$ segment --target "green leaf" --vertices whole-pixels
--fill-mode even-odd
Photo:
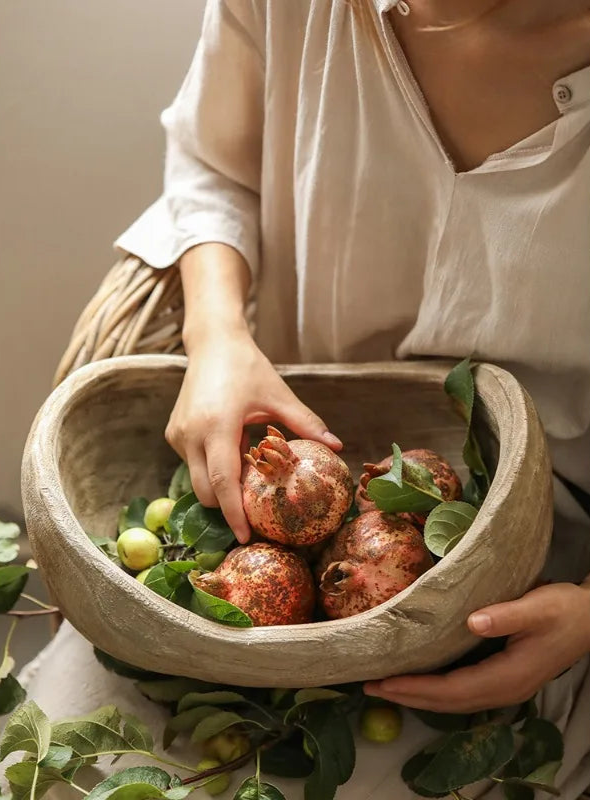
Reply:
[[[171,480],[168,491],[168,497],[176,501],[182,497],[192,492],[192,487],[188,465],[182,461],[175,471]]]
[[[296,692],[294,696],[294,703],[286,712],[284,718],[285,722],[292,720],[294,715],[300,711],[301,706],[313,702],[341,701],[347,698],[346,694],[339,691],[326,688],[304,688]]]
[[[219,705],[242,703],[248,703],[247,699],[242,695],[231,691],[212,691],[210,692],[192,692],[185,695],[179,702],[177,709],[179,713],[189,709],[204,705],[214,706]]]
[[[171,598],[175,590],[180,584],[182,580],[182,575],[171,571],[166,572],[166,563],[162,562],[151,568],[144,581],[145,586],[162,597],[169,599]]]
[[[24,701],[26,697],[26,693],[15,677],[10,674],[0,681],[0,715],[8,714],[13,711],[16,707]]]
[[[507,764],[503,775],[507,778],[516,777],[529,780],[529,775],[548,764],[560,764],[564,754],[564,746],[562,734],[552,722],[541,718],[527,718],[518,732],[520,745],[514,758]],[[555,777],[551,776],[546,784],[552,784]]]
[[[50,746],[46,755],[39,763],[41,767],[52,768],[59,770],[61,770],[69,763],[73,756],[73,752],[71,748],[64,746],[50,745]]]
[[[393,452],[393,461],[391,469],[383,476],[371,479],[367,485],[367,493],[380,510],[390,513],[403,512],[422,512],[429,511],[441,502],[441,492],[434,482],[432,474],[423,466],[403,461],[400,447],[395,442],[392,446]]]
[[[475,395],[475,389],[472,372],[470,358],[466,358],[453,367],[447,376],[444,385],[445,392],[453,399],[459,412],[469,427],[471,425],[472,413]]]
[[[540,766],[525,777],[525,781],[539,785],[552,786],[555,782],[556,776],[562,764],[562,760],[555,761],[550,761]]]
[[[442,798],[448,795],[447,793],[431,793],[422,788],[416,786],[416,779],[421,773],[433,760],[435,754],[429,753],[425,749],[410,757],[403,765],[401,771],[401,778],[413,793],[428,798]]]
[[[429,513],[424,529],[424,538],[427,548],[435,555],[441,557],[447,554],[461,540],[472,524],[478,512],[476,508],[462,501],[449,501],[440,504]]]
[[[164,562],[165,576],[169,584],[172,585],[176,582],[176,587],[182,579],[182,576],[192,570],[201,569],[201,565],[199,561],[193,560],[180,560],[176,561]]]
[[[11,610],[19,598],[27,582],[30,571],[29,567],[18,565],[7,565],[0,567],[0,613],[6,613]]]
[[[33,754],[39,762],[46,756],[50,745],[51,731],[51,726],[48,719],[34,701],[28,701],[16,710],[7,721],[0,743],[0,761],[4,760],[9,754],[15,751],[24,751]]]
[[[167,772],[157,767],[145,766],[147,767],[132,767],[116,772],[95,786],[85,797],[85,799],[100,799],[112,797],[108,794],[117,788],[127,785],[140,784],[148,784],[164,792],[170,786],[171,778]],[[154,797],[164,798],[164,795]]]
[[[191,610],[202,617],[225,625],[245,628],[254,626],[251,618],[244,612],[232,604],[224,600],[211,595],[198,588],[193,586],[194,593],[191,603]]]
[[[129,799],[133,801],[137,801],[141,799],[183,799],[191,792],[191,788],[174,788],[170,790],[164,791],[153,785],[148,783],[137,782],[123,785],[115,789],[107,795],[100,797],[108,799]]]
[[[420,793],[424,790],[430,793],[445,794],[469,784],[492,776],[512,758],[515,748],[513,732],[507,724],[487,724],[468,731],[452,733],[446,737],[441,747],[435,752],[431,761],[413,780],[414,788]]]
[[[234,725],[244,722],[244,718],[233,712],[224,710],[222,711],[216,710],[215,714],[208,715],[197,724],[190,740],[195,743],[200,743]]]
[[[123,727],[123,737],[132,747],[138,750],[152,751],[153,747],[153,737],[147,725],[133,715],[128,713],[122,713]]]
[[[207,553],[214,553],[229,548],[236,541],[233,533],[219,509],[206,507],[199,503],[195,503],[187,512],[185,516],[182,531],[182,539],[187,546],[192,547],[199,551]]]
[[[114,705],[103,707],[84,717],[62,721],[54,725],[51,734],[51,739],[54,744],[71,747],[75,756],[84,756],[96,753],[135,750],[134,746],[125,739],[120,732],[121,715]]]
[[[286,741],[282,741],[260,753],[260,759],[261,769],[263,773],[289,778],[305,778],[310,774],[314,766],[312,760],[303,752],[303,742],[301,736],[295,736]]]
[[[18,556],[19,550],[19,545],[17,541],[20,535],[20,528],[16,523],[10,522],[4,522],[0,521],[0,562],[5,563],[13,561]]]
[[[562,761],[555,761],[546,763],[523,779],[516,777],[512,777],[502,781],[505,798],[514,799],[535,798],[535,791],[539,791],[554,796],[560,796],[560,791],[554,785],[556,775],[562,765]]]
[[[109,537],[96,537],[90,534],[87,534],[90,540],[113,562],[121,567],[122,564],[118,554],[116,542],[115,540]]]
[[[165,736],[165,749],[172,742],[176,734],[194,729],[196,725],[206,718],[218,713],[219,709],[215,707],[204,706],[185,710],[170,719],[166,727]]]
[[[245,779],[241,784],[234,795],[234,799],[260,799],[263,801],[278,799],[285,799],[285,797],[277,787],[265,782],[261,782],[258,777],[253,776]]]
[[[140,681],[136,685],[140,692],[152,701],[160,703],[172,703],[180,700],[187,694],[191,692],[206,692],[215,685],[194,679],[182,678],[164,678],[160,680],[148,681]]]
[[[204,572],[213,572],[223,561],[227,555],[226,551],[217,551],[210,553],[202,553],[195,556],[195,560],[199,569]]]
[[[185,518],[187,513],[192,506],[198,503],[196,495],[191,491],[178,499],[171,511],[168,521],[168,529],[173,543],[178,542],[181,537]]]
[[[159,675],[134,666],[117,659],[95,647],[94,654],[98,662],[107,670],[123,677],[138,680],[148,680]]]
[[[11,790],[13,799],[31,799],[33,784],[35,781],[35,798],[42,798],[55,783],[64,781],[59,771],[53,768],[39,768],[36,777],[36,762],[27,760],[8,766],[5,771],[5,776],[9,783]]]
[[[304,688],[296,692],[294,699],[296,704],[302,704],[317,701],[331,701],[345,698],[346,697],[344,693],[326,688]]]
[[[314,769],[305,782],[304,799],[330,799],[334,797],[337,787],[350,779],[355,765],[355,751],[354,738],[347,718],[340,709],[337,703],[333,703],[327,708],[325,704],[311,704],[306,707],[304,723],[296,723],[312,741],[314,754]]]
[[[474,505],[479,506],[489,489],[490,479],[488,471],[483,459],[480,447],[472,427],[473,408],[476,394],[470,360],[468,357],[456,365],[449,373],[445,381],[445,391],[453,400],[457,409],[467,425],[467,431],[463,451],[463,458],[465,463],[470,470],[471,480],[464,494],[467,500],[473,501]]]
[[[135,497],[130,502],[127,508],[125,519],[125,529],[133,528],[137,527],[141,528],[145,528],[144,517],[145,519],[145,512],[150,502],[144,497]]]

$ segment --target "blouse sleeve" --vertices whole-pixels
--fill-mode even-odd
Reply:
[[[219,242],[232,246],[242,254],[255,276],[258,267],[259,249],[260,178],[264,107],[264,38],[263,3],[258,0],[208,0],[201,37],[194,59],[180,91],[171,106],[163,112],[161,119],[166,132],[167,143],[164,193],[115,243],[119,249],[138,256],[153,267],[166,267],[174,264],[189,247],[206,242]]]

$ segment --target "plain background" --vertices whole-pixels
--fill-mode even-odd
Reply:
[[[25,439],[35,414],[50,390],[53,372],[66,345],[75,320],[114,260],[112,242],[161,191],[164,142],[158,116],[174,97],[191,60],[198,39],[205,1],[197,0],[0,0],[0,519],[21,519],[20,462]]]

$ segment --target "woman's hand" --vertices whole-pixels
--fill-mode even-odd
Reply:
[[[206,506],[220,506],[231,528],[241,543],[249,539],[249,526],[243,509],[240,479],[242,467],[242,452],[248,447],[244,437],[244,426],[250,423],[276,421],[285,425],[301,437],[319,440],[336,450],[342,447],[341,442],[330,433],[322,420],[297,399],[253,341],[244,325],[234,330],[225,325],[214,330],[209,328],[206,335],[187,349],[189,356],[189,365],[166,431],[166,440],[188,464],[193,487],[198,498]]]
[[[493,708],[510,706],[528,700],[547,683],[572,665],[590,650],[590,586],[588,582],[580,586],[564,583],[543,586],[528,593],[519,600],[493,605],[470,615],[468,625],[472,633],[485,637],[509,636],[505,650],[475,665],[455,670],[443,675],[421,675],[393,677],[379,682],[370,682],[365,685],[365,693],[410,707],[440,712],[468,713]]]

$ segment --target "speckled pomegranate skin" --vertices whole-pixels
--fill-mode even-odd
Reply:
[[[279,546],[268,543],[257,543],[232,550],[218,568],[213,572],[199,576],[190,575],[190,580],[193,585],[211,594],[229,601],[250,616],[255,626],[270,626],[306,623],[311,622],[315,603],[315,589],[311,571],[303,558]]]
[[[347,465],[325,445],[314,441],[297,439],[286,442],[274,436],[267,436],[246,458],[250,461],[243,480],[243,499],[245,512],[254,531],[265,538],[292,547],[312,545],[326,539],[340,527],[350,507],[353,496],[353,480]]]
[[[354,615],[374,607],[388,600],[407,587],[434,564],[420,533],[414,526],[396,516],[377,511],[369,511],[343,526],[326,549],[317,566],[317,576],[320,581],[320,600],[328,617],[335,619]]]
[[[431,450],[425,449],[414,449],[401,453],[404,461],[421,465],[429,470],[433,476],[435,485],[439,488],[444,501],[460,500],[462,496],[462,484],[458,476],[446,459]],[[363,473],[360,478],[355,497],[355,501],[361,513],[376,509],[375,503],[369,497],[366,488],[370,479],[384,475],[390,470],[393,459],[392,455],[387,457],[377,464],[365,463]],[[397,515],[419,528],[423,528],[428,514],[405,512]]]

